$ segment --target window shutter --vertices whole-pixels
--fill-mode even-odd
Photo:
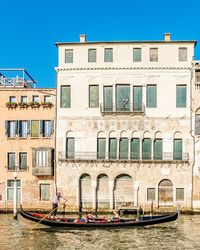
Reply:
[[[117,111],[129,111],[130,109],[130,86],[128,85],[117,85],[116,88],[116,103]]]
[[[51,135],[53,135],[54,131],[54,120],[51,120]]]
[[[145,139],[143,139],[142,146],[142,159],[151,159],[151,139],[147,138]]]
[[[115,138],[110,138],[109,141],[109,159],[117,159],[117,139]]]
[[[121,138],[119,142],[119,148],[120,152],[119,153],[119,158],[122,159],[128,159],[128,139],[126,138]]]
[[[44,127],[45,121],[44,120],[40,120],[40,133],[43,137],[44,133]]]
[[[27,122],[27,132],[30,136],[31,130],[30,126],[31,122],[29,119]]]
[[[182,160],[182,139],[174,139],[174,160]]]
[[[134,86],[133,89],[133,110],[136,111],[142,111],[142,87],[140,86]]]
[[[200,114],[196,114],[195,117],[195,135],[200,135]]]
[[[99,106],[99,86],[97,85],[90,85],[89,88],[89,107],[92,108],[98,108]]]
[[[111,86],[104,86],[104,111],[113,111],[113,87]]]
[[[7,119],[5,122],[5,134],[8,135],[8,129],[9,125]]]
[[[131,159],[140,159],[140,142],[139,138],[133,138],[131,141]]]
[[[157,160],[162,160],[162,139],[155,139],[154,144],[154,159]]]
[[[97,158],[100,159],[105,159],[106,144],[106,139],[104,138],[98,138],[97,141]]]

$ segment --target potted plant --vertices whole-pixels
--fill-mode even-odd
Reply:
[[[8,108],[16,108],[18,104],[15,102],[7,102],[6,105]]]
[[[44,107],[48,107],[51,108],[53,106],[52,102],[43,102],[40,104]]]
[[[34,108],[40,107],[40,103],[38,102],[30,102],[29,106],[30,105],[33,109]]]
[[[26,102],[21,102],[17,104],[20,106],[18,107],[23,108],[27,108],[29,104]]]

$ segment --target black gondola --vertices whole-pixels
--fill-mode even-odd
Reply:
[[[82,228],[103,227],[111,227],[116,228],[123,227],[127,227],[144,226],[157,224],[174,221],[178,218],[178,211],[174,213],[165,215],[151,216],[142,216],[139,220],[137,219],[118,219],[108,220],[101,218],[94,219],[91,221],[85,221],[78,219],[77,220],[69,218],[58,218],[54,219],[48,218],[41,214],[25,212],[21,206],[20,211],[20,213],[23,217],[27,219],[35,222],[39,222],[44,225],[54,227]]]

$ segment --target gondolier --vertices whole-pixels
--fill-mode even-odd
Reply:
[[[62,197],[60,193],[61,192],[57,192],[53,199],[52,204],[52,211],[51,216],[55,218],[57,213],[58,204],[60,201],[60,200]]]

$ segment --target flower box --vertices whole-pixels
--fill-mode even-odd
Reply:
[[[32,102],[28,104],[33,108],[37,108],[40,107],[40,103],[38,102]]]
[[[18,102],[18,106],[21,108],[26,108],[30,105],[27,103],[20,102],[19,104]]]
[[[15,102],[7,102],[6,105],[6,107],[11,108],[15,108],[19,105]]]
[[[48,108],[50,108],[54,105],[50,102],[42,102],[41,104],[42,106]]]

